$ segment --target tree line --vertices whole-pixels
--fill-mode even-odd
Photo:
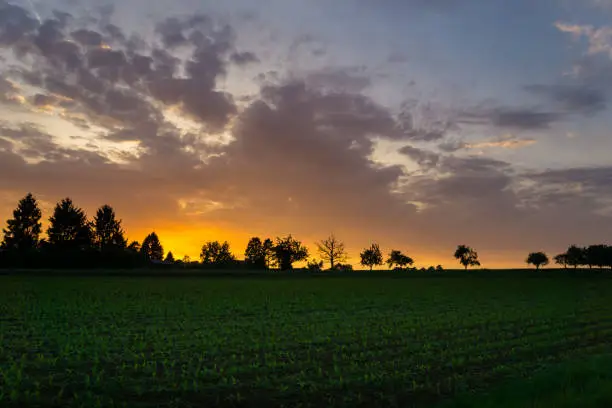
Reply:
[[[321,260],[309,260],[309,251],[302,243],[291,235],[274,239],[254,237],[250,239],[245,250],[243,260],[238,260],[231,251],[229,242],[209,241],[202,246],[199,261],[193,261],[187,256],[182,259],[176,259],[171,251],[166,254],[158,236],[154,231],[149,234],[141,241],[128,241],[120,220],[111,206],[102,204],[90,221],[82,209],[75,205],[69,197],[57,203],[49,220],[46,238],[42,237],[42,212],[35,197],[30,193],[18,202],[11,219],[7,220],[0,246],[0,268],[134,268],[156,266],[171,266],[224,268],[270,269],[291,270],[296,262],[308,261],[306,269],[313,271],[322,271],[328,264],[328,270],[351,271],[353,266],[345,263],[348,257],[344,243],[332,235],[316,244],[318,254]],[[586,248],[571,246],[566,253],[558,255],[554,258],[557,263],[566,266],[612,266],[612,246],[594,245]],[[414,259],[399,250],[392,249],[385,260],[378,244],[374,243],[360,253],[360,264],[369,269],[386,264],[390,270],[414,270]],[[477,252],[469,246],[459,245],[453,255],[464,268],[480,266]],[[539,268],[549,263],[547,255],[541,252],[530,253],[526,262]],[[427,270],[443,270],[440,265]]]

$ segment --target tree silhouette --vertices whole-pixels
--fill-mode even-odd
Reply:
[[[477,252],[473,249],[465,245],[459,245],[454,253],[454,257],[459,260],[460,264],[463,265],[466,270],[470,266],[481,266],[479,261]]]
[[[211,241],[213,242],[208,242],[203,245],[200,257],[203,265],[214,266],[227,266],[232,264],[236,261],[234,257],[230,251],[230,244],[226,241],[222,244],[218,241]]]
[[[149,261],[162,261],[164,252],[163,248],[156,233],[152,231],[143,241],[142,245],[140,249],[141,254]]]
[[[128,245],[127,250],[137,253],[140,253],[141,247],[140,243],[137,241],[133,241]]]
[[[42,229],[42,225],[40,221],[42,216],[41,210],[39,209],[37,201],[30,192],[24,198],[20,200],[16,208],[13,212],[13,218],[7,221],[7,228],[3,230],[4,235],[4,239],[2,243],[2,248],[7,250],[22,251],[34,250],[38,247],[40,240],[40,236]]]
[[[83,210],[75,206],[70,198],[65,198],[56,205],[53,215],[50,219],[50,226],[47,231],[48,239],[50,245],[58,249],[83,249],[92,246],[92,231],[89,223]]]
[[[305,260],[308,258],[308,249],[302,245],[300,241],[295,240],[290,234],[289,236],[282,238],[277,237],[276,242],[273,248],[274,257],[280,269],[284,271],[293,269],[293,263]]]
[[[370,268],[370,272],[374,268],[372,267],[384,264],[383,263],[383,257],[380,249],[378,244],[374,243],[370,248],[366,249],[360,254],[361,260],[361,264]]]
[[[322,261],[318,261],[315,259],[316,260],[309,261],[307,264],[307,268],[309,272],[320,272],[323,270],[324,262]]]
[[[172,252],[170,250],[167,255],[164,262],[167,263],[172,263],[172,264],[176,262]]]
[[[323,260],[330,263],[330,269],[334,269],[336,263],[340,263],[346,261],[347,255],[345,249],[344,243],[340,241],[332,234],[326,239],[322,241],[316,243],[318,251],[320,255]]]
[[[254,237],[249,240],[245,253],[245,262],[247,266],[259,269],[265,269],[270,267],[271,259],[274,255],[273,250],[273,244],[271,240],[267,239],[262,242],[260,238]]]
[[[536,270],[539,270],[541,266],[544,266],[549,264],[549,260],[547,255],[543,252],[534,252],[529,254],[526,260],[526,263],[534,265],[536,268]]]
[[[400,268],[405,268],[414,264],[414,260],[408,256],[404,255],[401,251],[397,250],[392,250],[390,253],[388,258],[386,262],[390,268],[388,269],[393,269],[394,265],[396,265]]]
[[[596,245],[591,245],[587,247],[585,251],[586,263],[590,266],[596,266],[602,268],[606,266],[610,266],[612,264],[611,253],[611,247],[601,244]]]
[[[575,245],[571,245],[566,252],[567,264],[574,267],[575,270],[579,266],[584,265],[586,262],[585,250],[582,248]]]
[[[567,268],[568,262],[568,258],[566,253],[562,253],[564,254],[559,254],[557,255],[553,258],[556,264],[563,265],[564,268]]]
[[[122,221],[116,219],[116,215],[114,209],[108,205],[104,205],[98,209],[94,218],[93,227],[94,241],[97,247],[103,251],[109,248],[125,248],[127,244],[121,224]]]

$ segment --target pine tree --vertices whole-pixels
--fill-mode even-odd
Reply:
[[[98,209],[94,221],[94,238],[96,246],[102,250],[104,250],[110,247],[117,248],[125,248],[127,244],[121,224],[122,221],[116,219],[116,215],[114,209],[108,205],[104,205]]]
[[[41,211],[36,200],[30,192],[24,198],[20,200],[17,207],[13,212],[13,219],[7,220],[7,228],[3,230],[4,238],[2,245],[3,249],[23,251],[37,248],[40,242],[40,234],[42,230],[42,226],[40,222],[42,215]]]
[[[50,226],[47,231],[49,240],[49,244],[53,247],[64,249],[83,249],[92,246],[92,233],[90,225],[83,210],[75,206],[70,198],[65,198],[56,205],[53,216],[50,219]]]
[[[163,248],[156,233],[152,231],[144,240],[140,249],[140,251],[148,260],[153,261],[162,261],[164,252]]]

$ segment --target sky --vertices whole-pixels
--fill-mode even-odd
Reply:
[[[106,2],[85,0],[0,1],[0,223],[4,224],[18,200],[30,191],[39,199],[46,220],[57,202],[68,195],[91,216],[101,204],[113,205],[131,240],[139,240],[156,230],[166,250],[197,260],[203,242],[229,240],[234,253],[241,257],[249,237],[295,236],[317,255],[314,243],[332,234],[345,242],[352,263],[358,263],[359,251],[376,241],[385,253],[398,248],[414,258],[418,266],[456,266],[452,254],[459,243],[476,248],[484,268],[522,267],[528,251],[544,251],[554,256],[572,244],[608,243],[612,232],[612,113],[607,106],[612,90],[612,0],[259,0],[110,0]]]

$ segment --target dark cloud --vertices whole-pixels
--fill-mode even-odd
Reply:
[[[38,28],[39,24],[35,17],[23,8],[16,5],[13,5],[5,1],[0,1],[0,43],[5,46],[12,46]]]
[[[414,146],[405,146],[398,151],[403,154],[404,154],[413,160],[417,163],[424,168],[429,168],[436,167],[441,159],[440,155],[433,152],[413,147]]]
[[[543,96],[550,99],[562,110],[569,113],[575,113],[592,114],[605,109],[607,102],[606,94],[600,89],[595,89],[591,87],[583,86],[559,85],[530,85],[525,87],[525,90],[534,94]]]
[[[523,108],[494,108],[492,109],[476,109],[464,111],[460,113],[457,119],[457,123],[471,125],[489,125],[498,127],[522,130],[539,130],[548,128],[554,123],[564,119],[566,114],[555,112],[548,112],[537,109]]]
[[[255,53],[248,51],[243,52],[236,52],[232,53],[230,58],[233,63],[239,66],[244,66],[246,65],[260,62],[260,60]]]
[[[80,44],[84,46],[91,47],[100,47],[104,43],[103,36],[99,33],[91,30],[85,29],[79,29],[71,33],[72,38]]]

